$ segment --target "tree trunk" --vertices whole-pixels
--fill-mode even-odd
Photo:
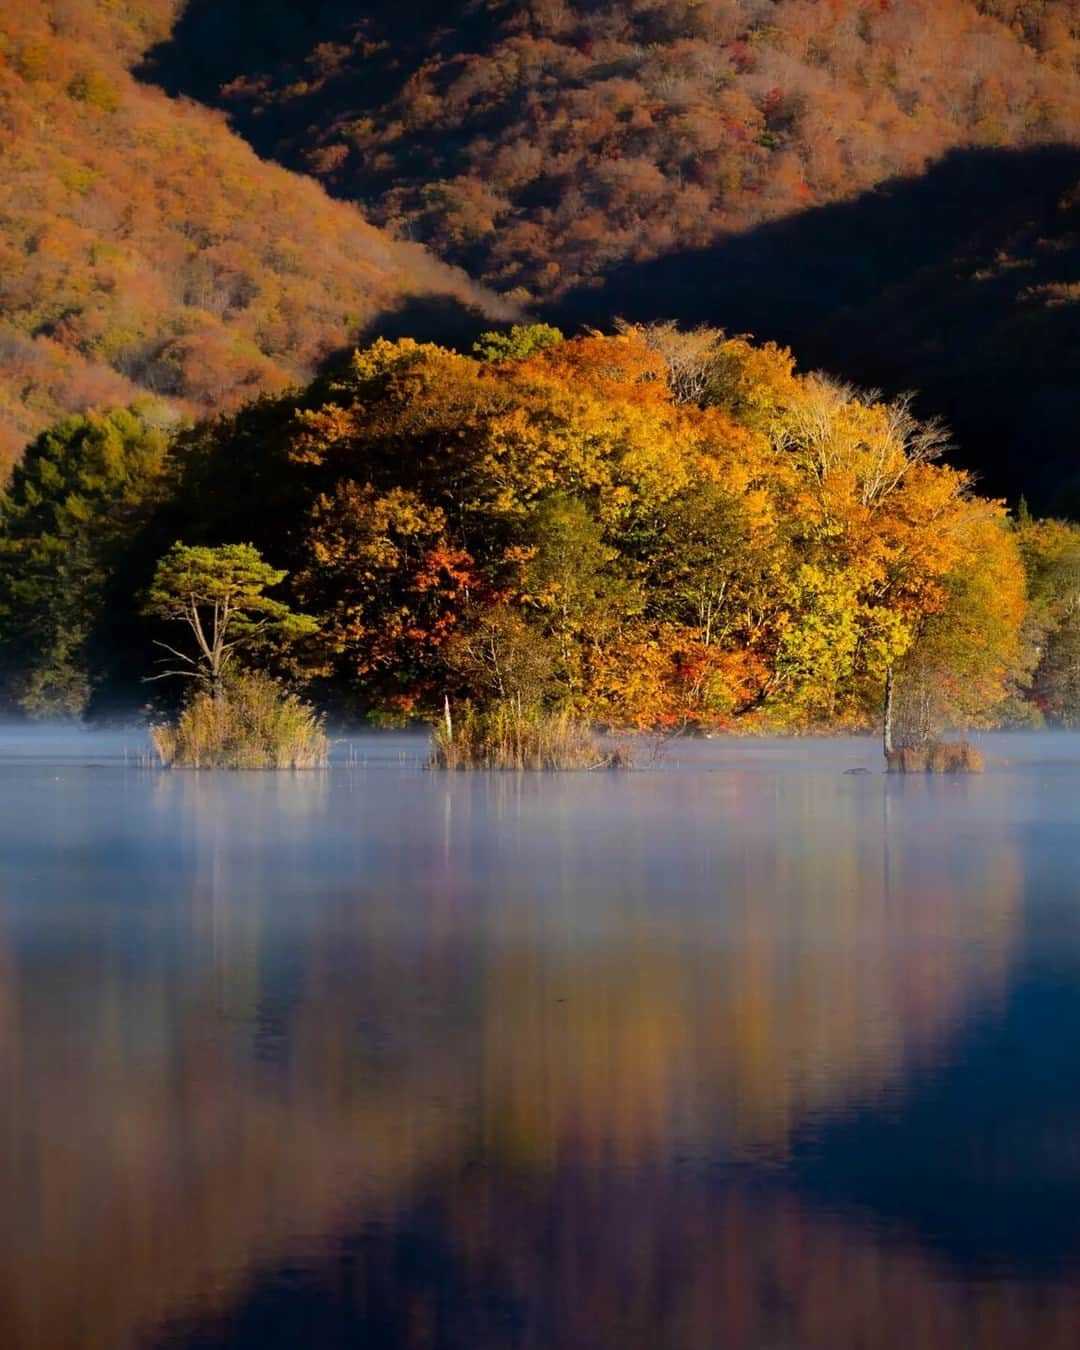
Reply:
[[[222,655],[216,643],[210,652],[209,668],[211,692],[214,703],[219,706],[225,699],[225,686]]]
[[[893,712],[894,690],[894,672],[891,662],[887,668],[886,673],[883,712],[883,750],[887,759],[893,750]]]
[[[444,717],[448,747],[452,743],[453,739],[453,728],[450,702],[448,694],[444,696]]]

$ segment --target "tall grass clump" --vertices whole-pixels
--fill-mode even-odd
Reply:
[[[984,770],[984,760],[980,751],[967,742],[934,741],[924,746],[911,746],[895,748],[886,754],[888,773],[978,774]]]
[[[567,713],[522,705],[514,699],[505,699],[481,709],[466,704],[451,720],[450,711],[434,726],[434,744],[430,763],[433,768],[452,770],[583,770],[630,767],[631,757],[626,748],[605,749],[589,726]]]
[[[296,769],[317,767],[326,763],[329,748],[322,717],[308,704],[263,673],[243,673],[230,680],[217,696],[202,688],[185,705],[174,722],[151,725],[151,739],[162,765],[193,768],[263,769]]]

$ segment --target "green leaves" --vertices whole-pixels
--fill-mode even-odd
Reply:
[[[481,360],[494,363],[498,362],[523,360],[549,348],[559,345],[565,340],[562,331],[556,327],[543,323],[528,325],[514,325],[507,331],[490,331],[483,333],[473,346],[473,353]]]
[[[133,407],[69,418],[42,434],[29,446],[0,501],[0,686],[6,699],[32,714],[81,714],[99,679],[93,654],[94,636],[106,620],[106,591],[122,571],[130,538],[155,508],[161,489],[167,438],[159,405],[150,401]]]
[[[177,543],[158,565],[153,583],[147,594],[145,612],[169,618],[182,617],[194,595],[202,605],[230,605],[247,613],[262,613],[275,608],[286,609],[264,595],[265,588],[280,584],[286,573],[267,564],[253,546],[245,544],[216,547],[192,547]]]
[[[142,610],[147,615],[185,623],[189,628],[196,653],[194,657],[164,643],[158,643],[182,666],[163,672],[159,679],[169,675],[203,678],[216,689],[237,652],[269,647],[284,647],[318,631],[316,620],[291,610],[286,604],[265,594],[267,589],[281,583],[287,573],[268,564],[251,544],[233,544],[216,547],[190,546],[177,542],[159,562]]]

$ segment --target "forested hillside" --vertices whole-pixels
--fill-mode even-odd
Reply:
[[[168,85],[220,100],[260,149],[322,178],[336,194],[368,203],[376,219],[425,242],[499,288],[535,297],[561,294],[621,263],[697,246],[814,205],[844,199],[893,177],[917,174],[950,147],[1024,145],[1075,137],[1080,123],[1080,12],[1074,0],[500,0],[487,3],[275,4],[265,7],[261,35],[248,41],[245,4],[192,0],[174,41],[156,53],[153,69]]]
[[[1080,264],[1075,206],[1080,176],[1080,10],[1075,0],[506,0],[409,3],[275,0],[262,7],[258,33],[248,33],[247,6],[234,0],[190,0],[170,39],[150,52],[142,76],[220,106],[259,151],[320,178],[335,196],[354,199],[398,236],[416,239],[569,330],[619,315],[709,324],[793,344],[805,361],[893,395],[916,388],[920,413],[944,416],[954,429],[957,460],[989,491],[1060,513],[1080,510],[1075,444]]]
[[[128,402],[141,391],[163,396],[180,412],[203,414],[309,377],[327,354],[347,346],[380,316],[425,297],[442,296],[454,304],[492,307],[485,294],[415,245],[391,241],[350,205],[330,200],[317,184],[260,160],[219,114],[140,83],[128,72],[148,46],[167,37],[174,17],[172,0],[137,0],[120,6],[80,0],[23,0],[0,6],[0,466],[3,470],[30,437],[59,415],[97,405]]]
[[[956,459],[991,493],[1070,513],[1080,504],[1075,448],[1077,369],[1080,6],[1071,0],[464,0],[455,3],[270,0],[257,11],[239,0],[25,0],[0,14],[0,470],[56,416],[154,394],[180,414],[203,415],[309,378],[329,355],[376,331],[461,339],[429,319],[479,309],[503,318],[522,303],[572,331],[622,315],[644,321],[670,316],[793,344],[806,362],[892,396],[914,387],[920,414],[943,414],[955,431]],[[504,293],[500,301],[445,263],[449,261]]]

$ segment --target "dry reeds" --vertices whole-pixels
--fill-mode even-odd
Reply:
[[[941,774],[980,774],[984,768],[984,760],[980,751],[966,742],[936,741],[921,747],[899,747],[887,753],[887,772],[902,774],[922,773]]]
[[[631,767],[632,757],[626,745],[605,751],[590,727],[564,712],[549,712],[507,699],[481,711],[467,704],[452,721],[448,717],[435,724],[431,768],[454,770],[584,770]]]
[[[259,769],[293,769],[319,767],[327,761],[328,744],[320,714],[268,676],[253,673],[237,676],[216,699],[209,691],[200,690],[184,707],[175,722],[150,726],[151,741],[163,765],[196,768]]]

